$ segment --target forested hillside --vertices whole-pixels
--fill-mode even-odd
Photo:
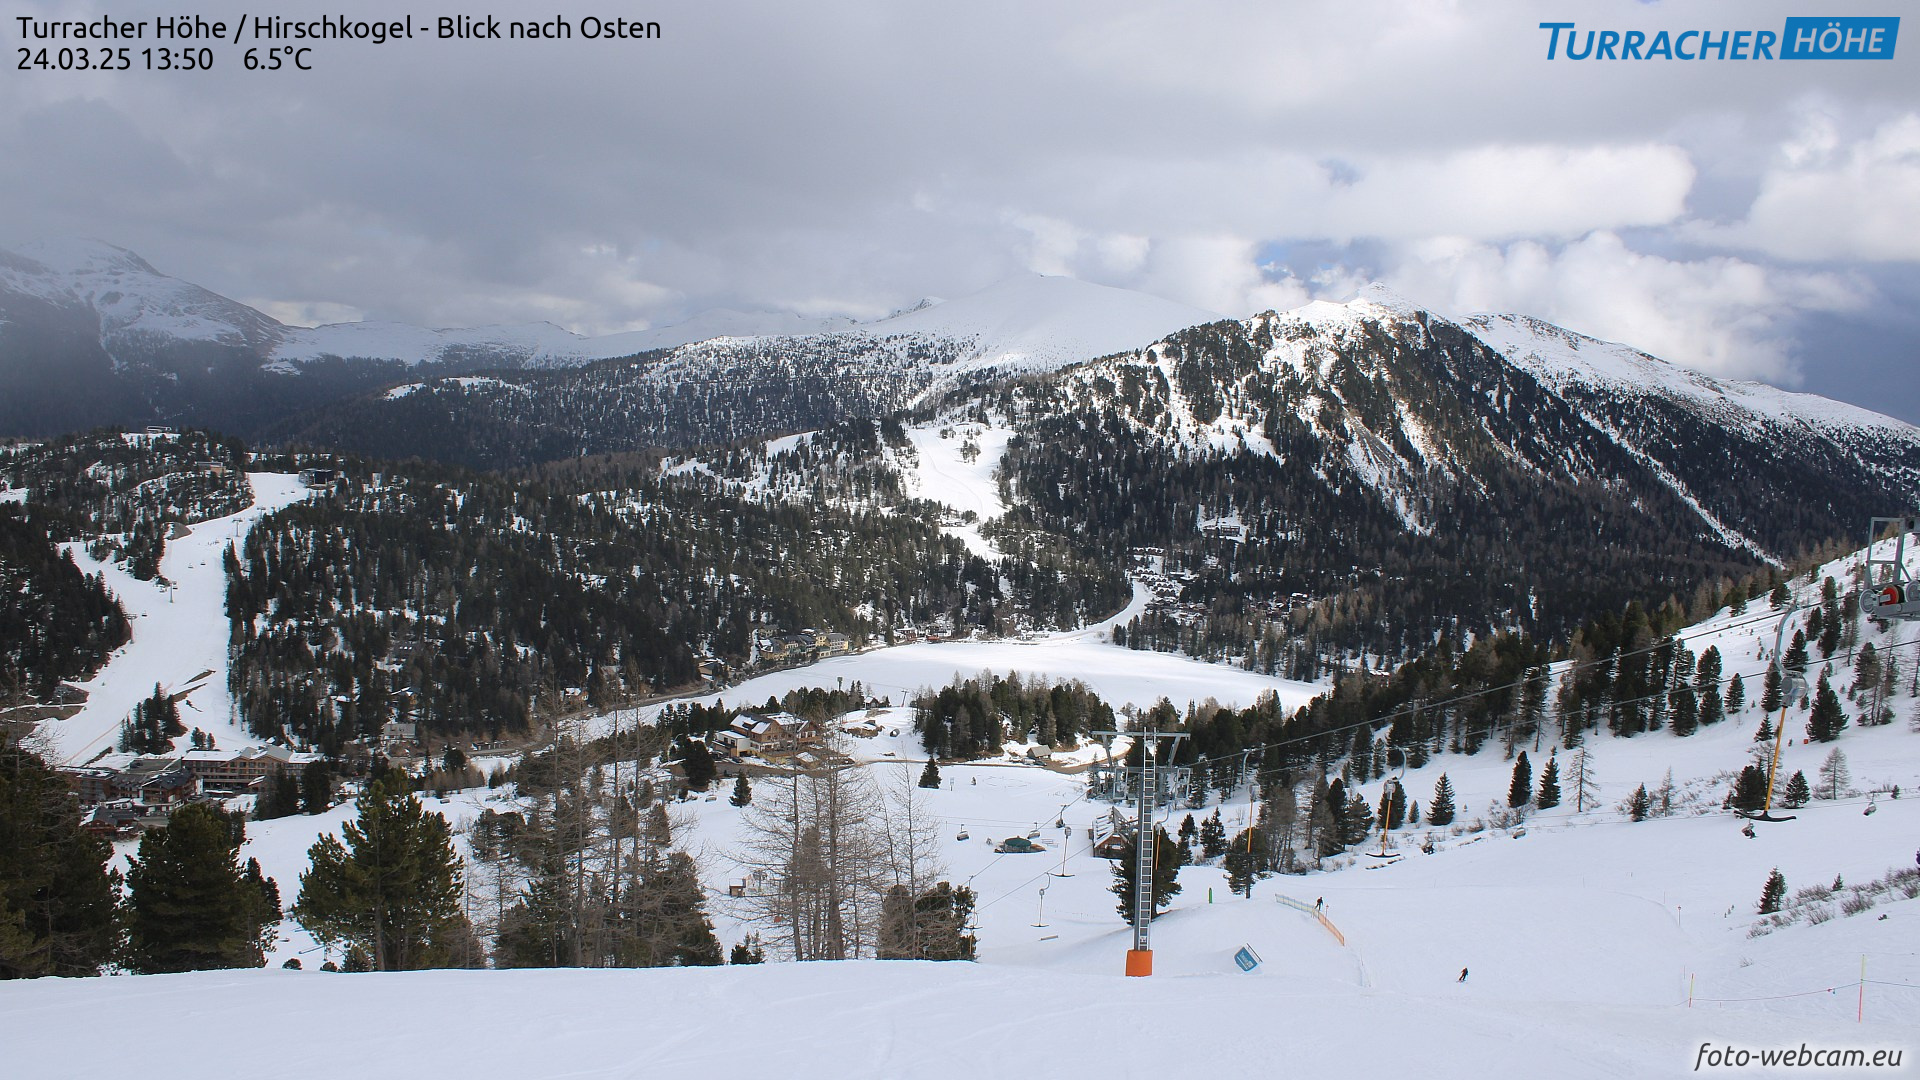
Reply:
[[[88,540],[97,558],[124,558],[130,573],[144,581],[155,577],[170,528],[231,514],[251,504],[252,494],[244,475],[246,450],[238,441],[202,431],[142,435],[104,429],[0,451],[0,487],[24,488],[26,501],[40,508],[55,539],[66,541]]]
[[[755,660],[755,632],[792,634],[804,628],[845,633],[855,647],[913,628],[963,632],[1057,626],[1087,616],[1082,606],[1058,602],[1059,580],[1029,572],[1006,584],[996,568],[909,513],[742,499],[701,474],[663,478],[649,461],[601,460],[508,477],[421,466],[379,488],[357,482],[264,519],[229,560],[228,610],[236,649],[231,681],[242,715],[255,732],[333,747],[406,716],[436,731],[511,732],[577,703],[603,705],[697,683],[702,656],[734,669]]]
[[[129,639],[129,623],[117,602],[98,576],[85,574],[48,537],[46,520],[39,512],[0,504],[0,705],[51,698],[62,680],[89,678],[113,651]]]

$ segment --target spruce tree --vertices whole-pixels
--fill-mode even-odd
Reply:
[[[1646,786],[1643,782],[1636,789],[1629,798],[1628,809],[1630,820],[1638,823],[1647,819],[1653,802]]]
[[[1756,764],[1747,764],[1737,777],[1731,801],[1733,809],[1749,812],[1758,812],[1764,807],[1767,794],[1766,770]]]
[[[1778,665],[1770,665],[1763,679],[1763,691],[1760,703],[1763,714],[1770,715],[1779,710],[1783,704],[1783,679]]]
[[[1808,642],[1804,632],[1797,631],[1784,656],[1783,666],[1786,671],[1804,675],[1809,662]]]
[[[1778,912],[1787,892],[1787,884],[1781,871],[1776,867],[1770,873],[1764,885],[1762,895],[1758,905],[1758,912],[1763,915]]]
[[[1437,782],[1427,812],[1427,820],[1430,825],[1439,827],[1451,824],[1455,819],[1454,792],[1448,777],[1444,772]]]
[[[278,918],[277,904],[269,910],[268,880],[260,877],[257,861],[243,867],[238,858],[240,839],[221,812],[204,803],[191,803],[174,812],[166,826],[145,832],[128,873],[127,966],[137,972],[152,973],[262,966],[271,926]]]
[[[1725,713],[1730,714],[1736,714],[1742,711],[1746,702],[1746,692],[1742,675],[1735,674],[1729,683],[1725,696]]]
[[[1561,796],[1558,770],[1557,755],[1551,755],[1548,763],[1542,775],[1535,803],[1536,807],[1541,810],[1551,809],[1559,805]]]
[[[736,778],[733,791],[728,800],[730,804],[736,807],[744,807],[752,802],[752,790],[747,776],[742,772]],[[934,786],[938,786],[937,776]],[[927,786],[923,780],[921,786]]]
[[[937,789],[941,787],[941,777],[935,760],[930,757],[920,775],[918,781],[918,787],[925,789]]]
[[[1805,807],[1811,799],[1811,790],[1803,771],[1796,770],[1785,787],[1783,804],[1786,808],[1795,809]]]
[[[357,819],[343,825],[344,838],[324,835],[309,851],[312,866],[304,875],[292,915],[324,944],[359,948],[376,970],[391,971],[441,966],[450,960],[453,942],[466,928],[460,904],[459,863],[444,816],[426,811],[410,791],[404,774],[391,772],[371,783],[359,801]]]
[[[1341,819],[1341,837],[1343,845],[1348,848],[1361,846],[1365,843],[1373,828],[1375,815],[1371,803],[1357,790],[1348,796],[1346,810]]]
[[[1698,699],[1699,725],[1705,727],[1717,724],[1725,718],[1725,714],[1722,696],[1716,691],[1710,691],[1700,695]]]
[[[1824,670],[1819,680],[1808,724],[1808,733],[1816,742],[1834,742],[1847,724],[1847,718],[1827,674]]]
[[[1181,889],[1177,876],[1178,871],[1176,846],[1163,829],[1155,826],[1153,830],[1155,850],[1150,919],[1156,918]],[[1113,865],[1114,882],[1110,891],[1120,899],[1116,909],[1131,926],[1135,920],[1134,903],[1136,896],[1136,857],[1133,843],[1129,843],[1122,858]]]
[[[721,948],[704,909],[705,898],[692,858],[683,851],[671,851],[644,875],[637,890],[628,899],[627,925],[615,949],[615,963],[622,967],[717,966],[722,962]]]
[[[1681,686],[1670,693],[1668,701],[1669,711],[1669,727],[1673,734],[1680,737],[1688,737],[1696,732],[1700,722],[1698,699],[1694,690],[1687,686]]]
[[[325,761],[315,761],[307,764],[302,773],[300,783],[302,808],[304,813],[311,816],[323,813],[333,806],[333,779],[332,770]]]
[[[290,772],[283,770],[271,774],[267,779],[264,792],[258,798],[255,809],[255,817],[261,820],[270,820],[299,814],[302,808],[300,783]]]
[[[705,792],[718,776],[717,766],[704,739],[696,738],[682,739],[682,752],[681,765],[688,789],[697,792]]]
[[[1508,805],[1512,808],[1526,807],[1532,800],[1532,772],[1527,753],[1522,750],[1517,758],[1512,772],[1508,796]]]
[[[1226,848],[1226,837],[1223,823],[1218,808],[1200,824],[1199,835],[1202,858],[1209,862],[1222,856]]]
[[[757,935],[749,933],[744,939],[733,946],[727,962],[732,965],[744,965],[764,963],[765,957]]]
[[[1227,875],[1229,890],[1234,893],[1251,896],[1251,887],[1259,868],[1259,844],[1255,829],[1244,829],[1233,838],[1223,859]]]

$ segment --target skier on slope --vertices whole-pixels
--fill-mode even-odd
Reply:
[[[1468,969],[1464,967],[1463,968],[1457,980],[1458,983],[1463,983],[1467,981],[1468,975]]]

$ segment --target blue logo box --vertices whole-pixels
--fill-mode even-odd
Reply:
[[[1896,17],[1790,17],[1786,21],[1781,48],[1781,59],[1893,59],[1900,20]]]

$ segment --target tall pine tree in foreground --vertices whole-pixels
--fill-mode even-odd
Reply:
[[[244,834],[224,813],[205,803],[191,803],[174,812],[166,826],[145,833],[128,872],[127,967],[141,973],[155,973],[260,966],[279,912],[276,904],[270,911],[262,880],[251,878],[237,856]]]
[[[444,816],[427,812],[409,790],[404,774],[390,772],[370,785],[359,801],[358,819],[343,825],[344,841],[329,834],[310,848],[311,869],[302,875],[300,892],[292,913],[323,945],[343,945],[363,952],[376,970],[391,971],[443,966],[451,960],[453,946],[466,933],[460,902],[459,863]]]
[[[76,810],[67,782],[37,755],[18,747],[0,748],[0,979],[94,975],[112,955],[117,944],[116,879],[105,867],[112,851],[107,844],[79,828]]]

